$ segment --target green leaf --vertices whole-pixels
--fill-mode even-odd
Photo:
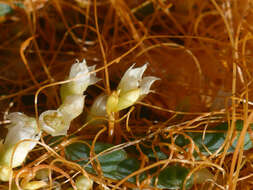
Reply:
[[[13,9],[10,5],[6,3],[1,3],[0,1],[0,17],[3,16],[4,16],[12,12],[13,10]],[[21,2],[14,2],[14,5],[20,8],[25,8],[24,4]]]
[[[183,186],[184,181],[189,172],[190,171],[186,168],[178,165],[167,166],[164,170],[163,169],[160,173],[158,177],[158,183],[157,187],[159,188],[178,189],[182,188]],[[186,189],[191,188],[193,181],[192,176],[186,183]]]
[[[163,160],[168,158],[167,154],[166,154],[161,150],[159,146],[155,146],[153,151],[152,146],[152,144],[150,143],[146,143],[144,144],[140,144],[141,151],[147,156],[148,156],[149,159],[153,161],[159,160]],[[129,154],[135,155],[139,155],[140,153],[136,148],[135,146],[131,146],[126,149]]]
[[[118,150],[111,153],[103,155],[99,157],[99,161],[101,165],[103,172],[108,172],[115,171],[117,168],[117,166],[121,161],[126,159],[127,157],[127,155],[125,151],[123,150]],[[113,145],[109,144],[101,143],[97,142],[95,146],[95,153],[97,154],[109,148],[113,147]]]
[[[226,138],[227,133],[228,129],[228,123],[223,123],[208,129],[218,131],[211,133],[207,132],[204,137],[206,138],[202,139],[204,134],[200,133],[196,133],[192,132],[191,133],[187,133],[193,140],[203,154],[208,155],[208,153],[205,148],[206,147],[212,153],[218,150],[223,144]],[[230,153],[234,152],[235,149],[241,133],[240,133],[243,127],[243,121],[239,120],[237,121],[236,122],[236,136],[228,150],[229,154]],[[247,150],[253,147],[253,145],[250,138],[250,134],[247,132],[245,136],[244,143],[244,150]],[[189,143],[189,141],[182,136],[179,136],[176,140],[176,144],[180,146],[184,145]]]
[[[66,156],[69,160],[74,161],[83,166],[84,165],[89,161],[90,157],[90,150],[89,146],[83,143],[78,142],[70,145],[65,148],[66,154]],[[98,157],[99,162],[104,173],[109,173],[115,171],[117,168],[117,166],[121,161],[126,159],[127,155],[125,151],[123,150],[119,150],[112,152]],[[97,142],[95,145],[94,150],[96,154],[98,154],[110,148],[114,146],[111,144]],[[88,165],[86,169],[90,171],[93,171],[89,169],[91,169],[91,165]]]
[[[126,177],[136,171],[140,168],[140,163],[137,159],[133,158],[128,158],[119,163],[118,167],[117,168],[117,177],[118,179],[122,179]],[[136,182],[136,176],[133,177],[128,179],[128,181],[133,183]],[[146,175],[143,172],[140,176],[140,181],[144,180]]]
[[[9,4],[4,3],[0,3],[0,16],[4,16],[9,13],[11,13],[12,9],[11,6],[7,5]]]
[[[66,155],[67,159],[71,160],[72,161],[76,162],[81,165],[85,165],[88,161],[90,156],[90,149],[87,145],[83,143],[77,142],[78,143],[73,143],[66,147],[65,150]]]
[[[182,147],[190,143],[191,142],[182,135],[178,135],[178,136],[175,141],[175,144],[181,147]]]
[[[165,153],[160,150],[160,147],[157,146],[153,149],[155,149],[153,152],[152,148],[148,148],[143,146],[141,146],[143,153],[147,156],[148,156],[149,159],[153,159],[154,160],[158,158],[159,160],[163,160],[168,158],[168,157]]]
[[[58,136],[54,136],[54,137],[50,135],[49,135],[45,137],[44,136],[44,140],[48,146],[49,144],[51,148],[52,147],[59,145],[62,141],[63,141],[65,136],[62,135]]]

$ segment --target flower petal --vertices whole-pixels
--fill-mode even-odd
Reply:
[[[94,84],[100,80],[97,78],[95,73],[90,74],[89,72],[93,71],[95,69],[95,65],[93,66],[88,67],[84,58],[82,62],[78,62],[80,61],[78,59],[75,64],[72,65],[70,71],[68,79],[73,79],[75,80],[68,83],[62,85],[60,90],[62,101],[64,101],[65,100],[67,96],[71,95],[76,94],[82,95],[85,90],[86,90],[88,86]]]
[[[0,159],[0,164],[6,166],[11,166],[12,168],[20,166],[24,161],[28,153],[35,147],[37,143],[33,141],[27,141],[21,142],[19,141],[28,140],[39,140],[41,133],[37,128],[37,124],[35,118],[29,117],[22,113],[18,112],[15,112],[8,115],[7,114],[7,119],[8,119],[12,122],[6,127],[8,128],[8,132],[4,142],[2,145]],[[13,155],[13,151],[15,151],[14,153]],[[11,161],[12,159],[12,163],[10,163]],[[19,143],[18,145],[16,144]]]
[[[147,64],[146,64],[141,67],[140,67],[133,69],[133,68],[135,64],[133,64],[125,73],[122,78],[119,84],[117,89],[121,91],[121,94],[125,93],[127,91],[135,89],[139,87],[140,86],[140,82],[143,74],[147,67]]]
[[[147,77],[145,77],[141,80],[140,85],[140,90],[141,90],[140,94],[141,98],[146,95],[150,92],[150,88],[153,83],[157,80],[161,80],[159,78],[151,76]]]
[[[96,83],[101,80],[102,79],[100,79],[96,77],[96,73],[91,73],[90,76],[90,81],[89,85],[92,85]],[[96,66],[97,65],[92,65],[94,66],[89,66],[88,68],[89,72],[91,72],[95,70]]]
[[[67,96],[63,103],[59,108],[58,110],[65,116],[68,117],[69,120],[72,120],[79,116],[83,111],[84,103],[85,96],[81,95],[69,95],[71,96]]]
[[[40,137],[40,135],[35,118],[29,117],[22,113],[18,112],[15,112],[8,115],[7,116],[7,120],[8,118],[11,122],[11,124],[7,125],[8,131],[7,135],[4,142],[4,145],[7,146],[13,145],[22,140],[27,139],[33,139],[38,140]],[[33,147],[34,142],[31,142],[31,150]]]
[[[79,62],[79,60],[76,60],[76,63],[72,65],[70,70],[69,77],[68,79],[77,78],[79,79],[74,80],[80,82],[84,83],[88,81],[86,80],[89,80],[90,74],[88,74],[89,72],[89,70],[86,63],[85,59],[84,58],[82,62]]]

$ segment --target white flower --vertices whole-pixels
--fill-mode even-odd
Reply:
[[[125,73],[122,78],[119,84],[117,89],[120,90],[120,95],[124,94],[132,90],[136,89],[140,89],[140,95],[138,96],[142,97],[146,95],[150,92],[150,88],[153,83],[157,80],[159,80],[159,78],[151,76],[146,77],[142,78],[142,76],[145,71],[147,67],[147,64],[143,65],[142,67],[134,68],[133,68],[135,64],[133,64]]]
[[[0,165],[6,166],[10,166],[13,168],[20,166],[24,161],[28,153],[36,146],[36,142],[30,141],[26,141],[19,143],[21,141],[30,139],[31,140],[39,140],[41,134],[38,129],[37,126],[35,118],[29,117],[19,112],[8,114],[7,119],[11,121],[11,123],[7,126],[8,130],[8,132],[4,142],[1,146],[0,161]],[[11,164],[11,161],[12,155],[13,155],[13,160]],[[15,150],[14,155],[13,153],[14,149]],[[18,142],[19,144],[17,145]]]
[[[44,131],[53,136],[66,135],[70,125],[71,120],[58,110],[47,110],[40,115],[39,120],[40,126],[42,129]]]
[[[72,81],[66,84],[63,84],[61,87],[61,95],[62,101],[64,101],[66,97],[70,95],[77,94],[82,95],[85,90],[86,90],[88,86],[92,85],[99,81],[99,79],[97,78],[95,73],[88,73],[95,70],[95,65],[93,66],[88,67],[84,58],[82,62],[79,62],[79,60],[76,60],[76,63],[72,65],[69,75],[67,79],[74,79],[74,81]]]
[[[84,100],[85,96],[81,95],[69,95],[71,96],[67,96],[65,100],[61,106],[56,110],[49,110],[42,113],[39,118],[40,125],[42,129],[43,130],[49,134],[53,136],[66,135],[68,130],[70,126],[71,121],[80,115],[83,111],[84,104]]]
[[[86,120],[88,121],[97,116],[107,117],[113,112],[117,112],[131,106],[143,98],[150,92],[150,88],[153,83],[157,80],[159,80],[159,78],[151,76],[146,77],[142,78],[142,76],[147,67],[147,63],[141,67],[137,68],[132,68],[135,66],[133,65],[126,71],[121,80],[117,88],[117,90],[112,92],[111,95],[102,94],[96,98],[92,105],[89,113]]]
[[[15,112],[8,115],[7,114],[7,119],[11,121],[11,123],[7,126],[8,130],[8,132],[4,142],[4,145],[11,145],[15,144],[19,141],[26,139],[33,139],[38,140],[40,137],[39,132],[35,118],[29,117],[22,113],[18,112]],[[34,142],[30,142],[31,149],[33,149],[33,147],[37,144]]]
[[[126,108],[131,106],[136,103],[136,101],[140,100],[146,96],[150,91],[150,88],[153,83],[157,80],[159,80],[159,78],[151,76],[146,77],[142,78],[142,76],[147,67],[147,63],[141,67],[135,68],[133,69],[134,65],[133,65],[126,71],[121,80],[117,88],[116,94],[115,92],[110,96],[109,96],[107,104],[107,110],[108,112],[113,111],[111,112],[119,111]],[[118,95],[118,99],[116,96],[114,95]]]

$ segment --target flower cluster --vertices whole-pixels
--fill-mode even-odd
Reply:
[[[151,76],[146,77],[142,78],[142,76],[145,71],[147,67],[147,63],[141,67],[137,68],[132,68],[135,66],[133,65],[126,71],[121,80],[117,88],[117,92],[116,94],[118,95],[117,106],[112,106],[115,108],[111,110],[114,111],[119,111],[128,107],[132,106],[135,102],[140,100],[143,98],[150,92],[150,88],[153,83],[157,80],[159,80],[159,78]],[[109,109],[110,105],[110,104],[106,105]]]
[[[89,86],[95,83],[100,80],[95,76],[95,73],[89,73],[95,70],[95,66],[88,67],[84,59],[81,63],[77,60],[75,64],[73,64],[70,70],[69,76],[68,76],[67,80],[73,80],[70,82],[62,85],[60,90],[62,102],[63,102],[61,106],[56,110],[49,110],[42,113],[39,118],[41,128],[49,134],[53,136],[66,135],[68,130],[70,126],[71,121],[77,117],[81,114],[83,110],[85,97],[83,93],[87,88]]]
[[[89,115],[98,116],[106,116],[111,113],[114,112],[118,112],[131,106],[142,99],[149,93],[150,93],[150,88],[153,83],[157,80],[159,80],[159,78],[151,76],[141,78],[147,67],[147,63],[141,67],[136,68],[132,68],[135,66],[133,65],[126,71],[121,80],[116,90],[112,92],[109,96],[105,94],[100,95],[94,102],[91,108],[90,113],[92,114],[88,115],[88,120],[90,120],[91,116]]]
[[[77,61],[72,66],[68,77],[66,83],[61,86],[60,92],[62,103],[56,110],[48,110],[41,113],[39,119],[38,126],[35,118],[26,116],[25,114],[19,112],[11,113],[7,117],[11,124],[7,125],[8,131],[5,141],[0,141],[0,181],[8,181],[12,173],[12,169],[22,165],[28,154],[36,145],[41,136],[41,130],[52,136],[66,135],[72,121],[83,112],[85,97],[83,94],[87,87],[94,84],[99,81],[94,72],[95,66],[88,67],[85,60],[81,62]],[[147,95],[150,91],[151,86],[158,78],[152,76],[142,77],[147,67],[147,63],[141,67],[135,68],[133,64],[123,76],[116,90],[109,94],[101,94],[94,102],[89,111],[88,120],[95,118],[94,116],[99,116],[106,117],[114,112],[118,112],[133,105]],[[77,178],[76,183],[77,189],[92,189],[92,181],[83,176]],[[41,188],[47,185],[45,181],[32,181],[26,184],[25,189],[36,189],[37,187]]]

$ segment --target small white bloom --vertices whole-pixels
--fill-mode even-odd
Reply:
[[[120,89],[120,92],[123,93],[124,93],[131,90],[136,89],[140,87],[140,83],[142,79],[142,76],[145,71],[147,67],[147,64],[143,65],[142,67],[136,68],[133,69],[133,68],[135,64],[133,64],[125,73],[122,78],[119,84],[117,89]]]
[[[35,140],[39,140],[41,134],[38,129],[37,126],[35,118],[29,117],[19,112],[8,114],[7,119],[11,121],[11,123],[7,126],[8,130],[8,132],[4,142],[0,151],[1,151],[0,155],[0,165],[9,166],[13,168],[20,166],[24,161],[28,153],[36,146],[36,142],[31,141],[19,142],[23,140],[29,140],[27,139]],[[12,156],[13,155],[13,161],[11,164],[11,160]],[[14,155],[13,153],[14,149],[15,150]],[[16,146],[17,143],[19,143],[18,145]]]
[[[18,112],[13,112],[15,113],[10,113],[6,118],[12,122],[8,125],[7,124],[8,132],[4,142],[4,145],[11,145],[15,144],[20,141],[26,139],[31,139],[38,140],[40,137],[40,135],[35,118],[29,117],[22,113]],[[36,144],[35,142],[30,142],[31,148],[32,150]]]
[[[88,73],[95,70],[95,65],[93,66],[88,67],[84,58],[82,62],[78,62],[80,61],[78,59],[75,64],[72,65],[69,75],[67,79],[74,79],[74,81],[72,81],[66,84],[63,84],[61,87],[61,96],[63,101],[64,101],[66,97],[70,95],[77,94],[82,95],[85,90],[86,90],[88,86],[92,85],[99,81],[99,79],[97,78],[95,73]]]
[[[43,131],[44,131],[53,136],[66,135],[68,130],[70,126],[71,121],[77,117],[83,112],[84,102],[85,96],[81,95],[68,95],[62,105],[56,110],[49,110],[42,113],[39,118],[40,125]]]
[[[135,64],[133,64],[125,73],[122,78],[119,84],[117,89],[120,90],[120,97],[123,93],[124,94],[129,91],[139,88],[140,90],[140,97],[142,97],[146,95],[150,92],[150,88],[153,83],[157,80],[159,80],[159,78],[151,76],[146,77],[142,78],[142,76],[145,71],[147,67],[147,64],[143,65],[142,67],[134,68],[133,68]]]
[[[126,71],[121,80],[117,88],[117,92],[118,98],[115,97],[115,91],[108,99],[107,106],[107,110],[108,112],[112,111],[113,112],[122,110],[133,105],[136,101],[140,100],[144,97],[150,92],[150,88],[153,83],[157,80],[159,80],[159,78],[151,76],[146,77],[142,78],[143,74],[147,68],[147,64],[146,64],[141,67],[136,68],[132,68],[135,66],[133,65]]]
[[[71,120],[58,110],[47,110],[40,115],[39,120],[40,125],[42,129],[43,130],[49,134],[53,136],[66,135],[70,125]]]
[[[141,67],[136,68],[132,68],[135,66],[133,65],[126,71],[121,80],[115,92],[114,90],[110,96],[103,94],[102,94],[96,98],[92,106],[91,107],[90,112],[86,120],[90,120],[96,116],[101,116],[108,117],[109,114],[113,112],[117,112],[131,106],[144,97],[150,92],[150,88],[153,83],[157,80],[159,80],[159,78],[151,76],[146,77],[142,78],[143,74],[147,68],[147,64],[146,64]]]

